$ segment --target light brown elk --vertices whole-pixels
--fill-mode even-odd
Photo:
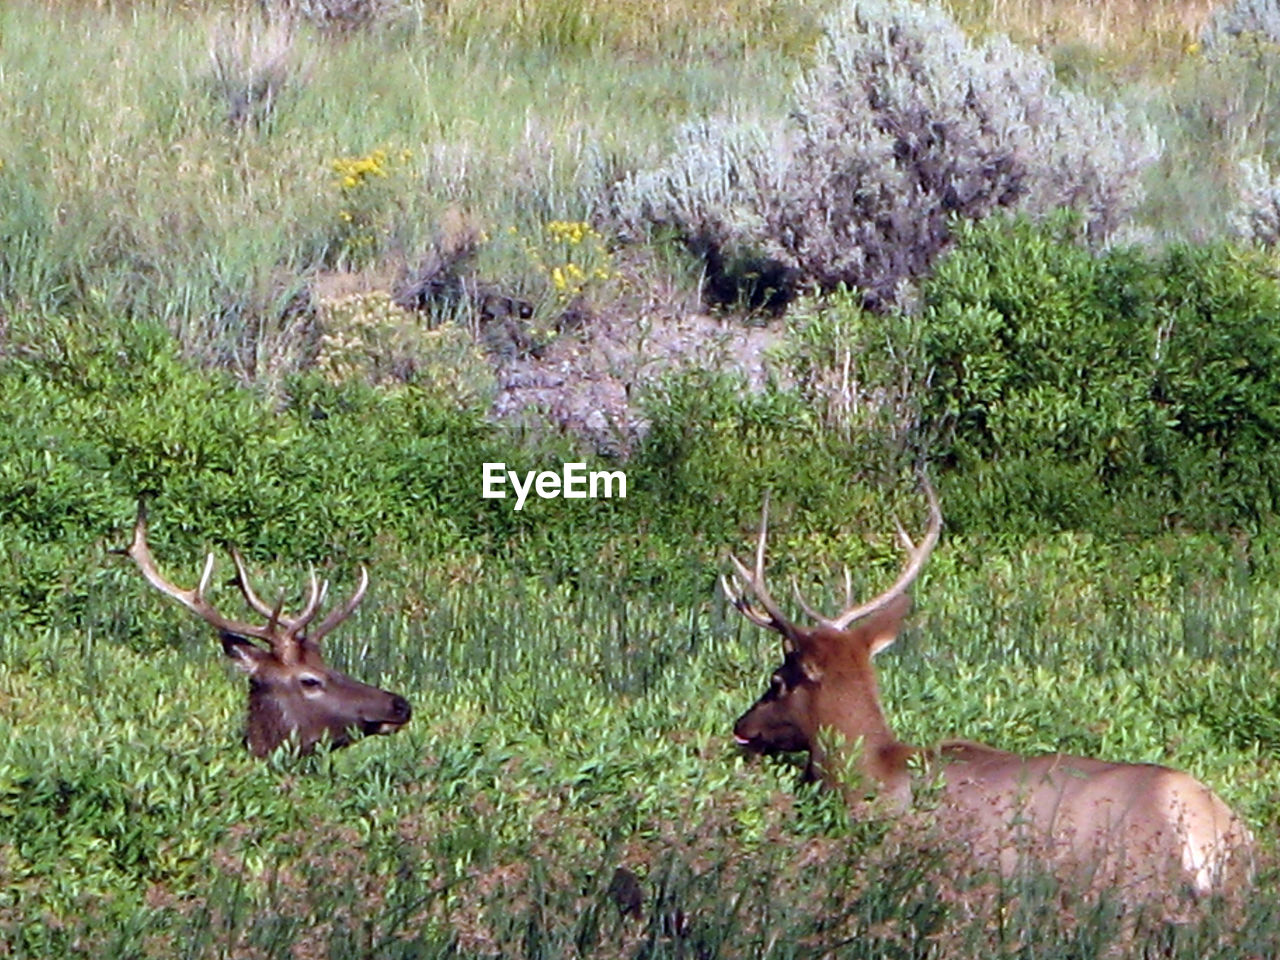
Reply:
[[[331,610],[313,629],[308,630],[327,594],[328,582],[320,587],[312,570],[307,602],[298,616],[287,616],[283,610],[283,594],[273,609],[259,599],[251,587],[242,557],[233,549],[231,553],[237,572],[237,583],[248,605],[267,621],[262,625],[234,620],[220,614],[205,597],[214,567],[214,555],[210,552],[197,587],[185,591],[161,576],[146,541],[146,508],[140,503],[132,541],[125,553],[134,560],[151,586],[182,604],[218,631],[225,654],[248,676],[250,685],[245,741],[254,756],[264,757],[285,743],[307,754],[323,743],[335,747],[348,745],[354,734],[392,733],[411,719],[411,705],[402,697],[360,682],[326,665],[319,642],[352,614],[367,593],[368,575],[362,566],[359,587],[344,604]]]
[[[1026,864],[1038,864],[1073,882],[1115,884],[1147,894],[1175,888],[1184,880],[1197,895],[1214,892],[1249,869],[1251,838],[1246,827],[1210,789],[1186,773],[1156,765],[1113,762],[1059,754],[1024,756],[968,741],[948,741],[928,750],[898,742],[885,719],[872,658],[895,642],[910,606],[908,591],[938,541],[942,520],[936,496],[925,481],[931,517],[922,542],[917,547],[899,524],[898,533],[909,558],[897,580],[881,595],[858,605],[849,596],[846,609],[830,619],[813,611],[796,590],[796,599],[818,625],[807,630],[790,622],[765,586],[764,564],[769,500],[765,500],[753,571],[731,554],[737,577],[721,579],[728,598],[751,622],[781,634],[784,659],[763,696],[735,723],[734,737],[743,748],[757,753],[808,752],[808,773],[844,790],[852,772],[862,789],[870,789],[891,816],[910,807],[915,790],[926,784],[937,799],[937,828],[968,851],[977,863],[1009,875]],[[839,755],[827,754],[833,743]]]

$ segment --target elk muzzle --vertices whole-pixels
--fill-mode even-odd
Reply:
[[[811,739],[800,726],[795,723],[773,704],[765,702],[758,702],[737,720],[734,727],[734,740],[743,749],[756,754],[770,755],[779,753],[800,752],[811,750]]]
[[[390,700],[389,706],[386,716],[381,719],[372,719],[365,722],[363,732],[367,734],[388,734],[396,731],[410,720],[412,715],[412,710],[408,701],[400,695],[392,694]]]
[[[327,737],[333,746],[349,744],[353,731],[365,735],[392,734],[407,724],[412,715],[411,705],[404,697],[360,682],[327,668],[323,687],[318,694],[308,687],[309,676],[303,676],[299,685],[302,696],[291,711],[303,740],[315,742]]]

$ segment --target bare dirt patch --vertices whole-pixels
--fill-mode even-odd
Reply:
[[[592,443],[600,454],[625,457],[649,427],[639,402],[646,390],[660,384],[663,378],[691,369],[710,369],[742,374],[750,390],[764,386],[771,372],[770,350],[782,341],[781,323],[753,327],[739,319],[658,309],[632,313],[607,313],[586,318],[579,329],[561,336],[542,349],[498,361],[497,372],[499,391],[492,408],[496,417],[526,421],[541,418]]]

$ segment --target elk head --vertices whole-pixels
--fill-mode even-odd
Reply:
[[[930,522],[922,542],[916,546],[899,523],[897,532],[910,557],[896,581],[885,592],[862,604],[854,603],[846,571],[846,609],[830,619],[814,611],[795,589],[796,601],[818,625],[812,628],[798,627],[784,615],[765,584],[764,564],[769,502],[765,497],[753,571],[733,554],[729,555],[737,576],[721,578],[728,599],[749,621],[781,634],[783,661],[773,674],[768,689],[734,725],[735,740],[744,748],[757,753],[810,752],[810,775],[820,771],[821,761],[818,732],[828,727],[851,739],[862,739],[864,762],[871,774],[883,781],[897,765],[900,746],[891,733],[882,713],[872,657],[895,641],[910,606],[909,589],[936,544],[941,530],[941,515],[935,493],[925,479],[924,490],[930,506]]]
[[[904,810],[912,801],[912,767],[919,767],[932,786],[943,791],[936,811],[943,834],[1008,877],[1030,858],[1074,883],[1117,883],[1134,891],[1159,890],[1180,877],[1197,896],[1217,890],[1251,870],[1253,840],[1247,826],[1210,789],[1186,773],[1152,764],[1132,764],[1053,753],[1027,757],[966,740],[950,740],[924,750],[897,741],[884,718],[872,658],[895,641],[910,604],[907,593],[937,542],[942,522],[936,496],[926,480],[923,485],[930,509],[929,525],[919,546],[897,525],[909,559],[892,587],[868,602],[855,605],[846,579],[846,609],[832,619],[815,612],[796,591],[797,602],[818,624],[806,629],[790,623],[770,594],[763,578],[768,506],[766,498],[753,571],[731,554],[736,576],[721,579],[730,602],[751,622],[781,634],[784,658],[765,694],[735,723],[735,739],[755,752],[808,751],[809,771],[841,790],[858,783]],[[830,741],[822,732],[828,730],[856,749],[842,759],[823,756]]]
[[[218,631],[225,654],[250,678],[246,743],[254,756],[266,756],[282,744],[292,743],[301,754],[309,753],[321,742],[336,747],[347,745],[355,734],[392,733],[408,722],[412,713],[405,698],[357,681],[326,665],[319,642],[354,612],[368,589],[368,573],[362,566],[359,586],[345,603],[332,609],[312,630],[308,630],[327,594],[328,584],[319,585],[312,570],[307,603],[296,617],[284,614],[283,593],[273,609],[259,599],[250,584],[243,560],[237,551],[231,550],[240,590],[249,606],[266,620],[262,625],[234,620],[220,614],[204,596],[214,570],[214,554],[209,553],[198,585],[189,591],[178,587],[160,575],[146,540],[146,510],[140,501],[133,538],[127,552],[153,587],[182,604]]]

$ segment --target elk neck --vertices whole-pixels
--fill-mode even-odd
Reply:
[[[857,750],[857,772],[876,785],[878,793],[899,797],[909,793],[908,759],[919,750],[897,740],[884,715],[870,649],[861,643],[850,644],[845,634],[820,628],[811,636],[811,648],[821,673],[814,700],[815,731],[831,731],[842,750]],[[839,789],[844,785],[832,780],[845,765],[838,761],[832,764],[824,754],[822,742],[826,738],[819,732],[811,750],[811,770]]]
[[[261,682],[251,678],[249,682],[250,689],[244,739],[251,753],[258,757],[267,756],[290,737],[293,729],[276,698]]]

